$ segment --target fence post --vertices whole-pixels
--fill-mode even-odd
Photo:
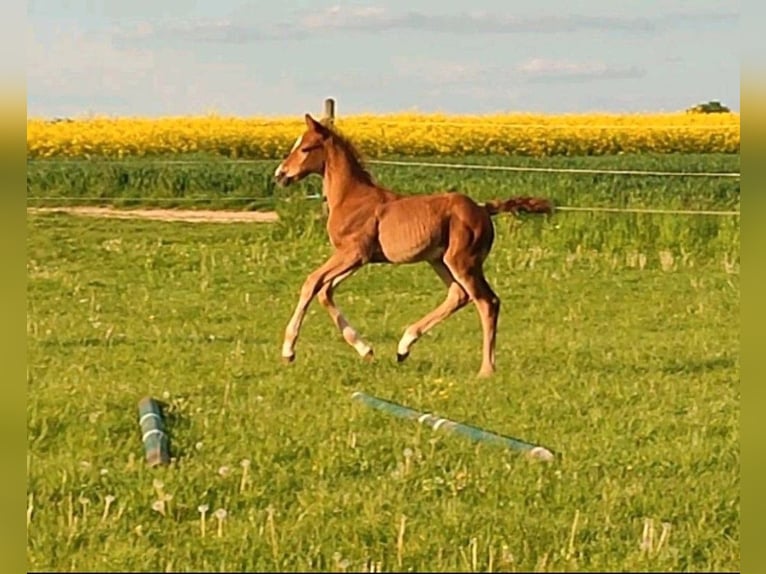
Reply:
[[[334,127],[335,113],[335,100],[332,98],[326,98],[323,103],[323,113],[320,122],[324,125],[330,127]],[[326,198],[322,198],[322,213],[324,218],[327,218],[329,214],[329,206],[327,205]]]
[[[321,121],[327,125],[331,126],[334,124],[335,116],[335,100],[332,98],[327,98],[324,100],[323,111],[323,115]]]

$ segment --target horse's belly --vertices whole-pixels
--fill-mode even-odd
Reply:
[[[393,263],[408,263],[438,259],[444,255],[444,249],[441,231],[438,226],[428,225],[424,222],[417,222],[407,225],[396,225],[388,224],[385,220],[380,223],[378,231],[378,237],[381,251],[387,260]]]

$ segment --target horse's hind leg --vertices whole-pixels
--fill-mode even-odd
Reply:
[[[446,298],[439,306],[416,322],[407,327],[398,345],[397,352],[397,361],[402,363],[408,356],[412,345],[425,333],[467,304],[469,298],[459,283],[455,281],[449,270],[443,262],[439,261],[429,262],[439,276],[448,288],[448,292]]]
[[[366,360],[372,360],[373,356],[373,349],[359,336],[357,332],[349,323],[341,311],[336,305],[333,299],[333,291],[340,283],[356,271],[356,269],[352,269],[339,276],[332,281],[325,283],[317,294],[317,298],[319,302],[328,312],[335,325],[341,333],[345,341],[350,345]]]
[[[463,287],[475,304],[481,320],[483,335],[482,361],[479,376],[486,377],[492,375],[495,370],[495,351],[496,333],[500,307],[500,301],[485,278],[482,267],[482,260],[477,257],[464,256],[458,257],[445,257],[445,262],[455,279]]]

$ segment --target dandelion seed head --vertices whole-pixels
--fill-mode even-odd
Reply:
[[[224,508],[220,508],[215,511],[214,515],[217,519],[222,520],[224,520],[227,516],[227,512]]]
[[[209,506],[206,504],[202,504],[198,506],[198,511],[203,514],[207,512],[209,510]]]

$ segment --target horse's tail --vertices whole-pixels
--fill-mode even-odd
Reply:
[[[514,197],[504,200],[493,200],[485,203],[484,207],[490,216],[508,212],[515,214],[521,213],[552,214],[554,210],[552,202],[547,199],[536,197],[521,196],[519,197]]]

